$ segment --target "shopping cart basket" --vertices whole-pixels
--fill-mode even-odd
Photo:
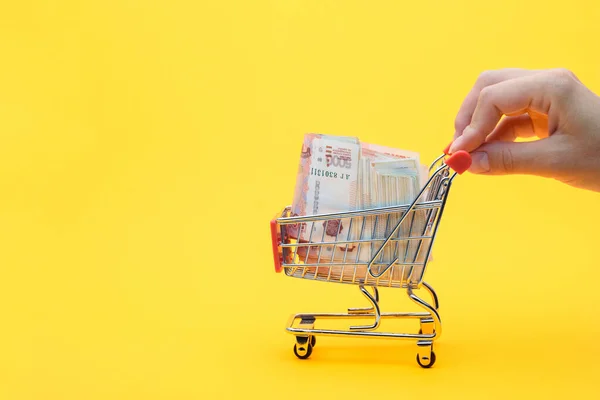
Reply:
[[[290,216],[291,207],[287,207],[271,221],[271,229],[275,268],[277,272],[285,271],[286,276],[317,281],[357,285],[362,293],[369,301],[371,306],[367,308],[349,308],[347,313],[304,313],[292,315],[286,328],[287,332],[295,335],[294,354],[301,359],[309,358],[315,346],[317,335],[345,337],[361,337],[416,340],[418,350],[416,360],[421,367],[430,368],[437,360],[432,346],[442,333],[438,298],[432,287],[422,280],[453,179],[468,169],[471,163],[470,155],[463,151],[447,156],[447,150],[431,164],[429,179],[411,204],[343,212],[305,216]],[[412,301],[425,310],[421,312],[381,312],[378,287],[404,288]],[[379,330],[381,319],[418,318],[421,327],[418,333],[384,332]],[[346,330],[315,328],[316,320],[329,319],[367,319],[374,319],[372,324],[359,326],[353,325]],[[429,303],[414,294],[419,289],[424,289],[431,298]],[[322,224],[322,237],[312,237],[315,224]],[[326,241],[324,231],[338,230],[334,240]],[[299,229],[304,229],[312,236],[306,241],[300,240]]]

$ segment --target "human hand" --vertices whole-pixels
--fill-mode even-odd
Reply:
[[[450,154],[459,150],[471,152],[473,162],[469,171],[476,174],[495,175],[520,174],[535,175],[555,179],[572,186],[589,190],[600,191],[600,98],[581,83],[574,74],[565,69],[543,70],[504,69],[493,71],[487,71],[480,75],[474,86],[465,99],[456,117],[454,140],[450,148]],[[534,138],[539,140],[515,143],[516,138]]]

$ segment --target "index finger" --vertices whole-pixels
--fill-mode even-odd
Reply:
[[[461,150],[472,151],[481,145],[496,126],[504,114],[512,116],[522,114],[530,110],[543,114],[548,115],[548,130],[550,135],[556,128],[557,124],[556,115],[549,115],[551,103],[559,101],[568,102],[568,91],[572,88],[575,81],[569,74],[561,71],[553,71],[516,78],[502,82],[487,87],[481,91],[471,122],[463,132],[451,145],[450,152]]]
[[[472,117],[475,110],[480,93],[484,88],[510,79],[530,75],[536,73],[536,70],[529,70],[514,68],[506,68],[508,69],[492,70],[486,71],[480,74],[474,85],[469,92],[463,101],[455,119],[455,127],[454,140],[462,134],[464,130],[471,122]]]

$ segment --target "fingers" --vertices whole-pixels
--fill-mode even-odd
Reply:
[[[492,142],[484,144],[471,154],[472,158],[472,164],[469,171],[476,174],[495,175],[520,174],[526,174],[542,176],[551,176],[556,173],[556,161],[560,154],[560,149],[556,137],[551,137],[541,140],[521,143],[507,142]]]
[[[501,69],[503,70],[486,71],[481,74],[470,91],[465,98],[457,114],[455,121],[455,128],[454,139],[460,136],[465,128],[470,124],[472,116],[478,101],[481,90],[488,86],[489,86],[511,79],[524,76],[531,75],[537,72],[533,70],[517,69]]]
[[[486,142],[499,141],[504,141],[513,142],[519,138],[533,138],[531,137],[543,138],[548,137],[548,123],[547,116],[541,114],[530,112],[530,113],[517,116],[507,117],[503,118],[491,134],[486,137]]]
[[[557,115],[548,115],[550,109],[553,104],[557,103],[566,104],[576,81],[572,74],[559,70],[528,75],[504,81],[484,88],[481,92],[470,123],[464,130],[462,135],[455,140],[450,148],[450,153],[460,150],[473,151],[483,143],[488,135],[493,131],[503,115],[514,116],[530,111],[539,114],[545,114],[549,116],[548,125],[548,133],[551,134],[557,127]]]

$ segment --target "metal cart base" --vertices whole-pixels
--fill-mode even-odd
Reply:
[[[358,287],[371,303],[371,307],[363,308],[350,308],[347,313],[303,313],[291,315],[285,331],[296,336],[296,342],[294,346],[294,354],[301,359],[306,359],[310,357],[316,344],[316,336],[357,337],[362,337],[386,339],[404,339],[417,340],[418,351],[416,358],[419,365],[424,368],[429,368],[434,365],[436,358],[433,348],[434,341],[441,336],[441,321],[438,311],[439,305],[438,298],[433,288],[427,282],[422,282],[419,288],[425,289],[432,299],[432,305],[415,295],[410,285],[406,288],[408,297],[426,311],[424,312],[402,313],[398,312],[382,313],[380,309],[379,291],[376,286],[372,287],[372,294],[362,285]],[[403,319],[401,318],[420,319],[420,329],[418,333],[385,332],[378,330],[382,319]],[[316,329],[315,324],[317,320],[348,319],[355,319],[374,318],[374,324],[363,326],[350,326],[348,330]]]

